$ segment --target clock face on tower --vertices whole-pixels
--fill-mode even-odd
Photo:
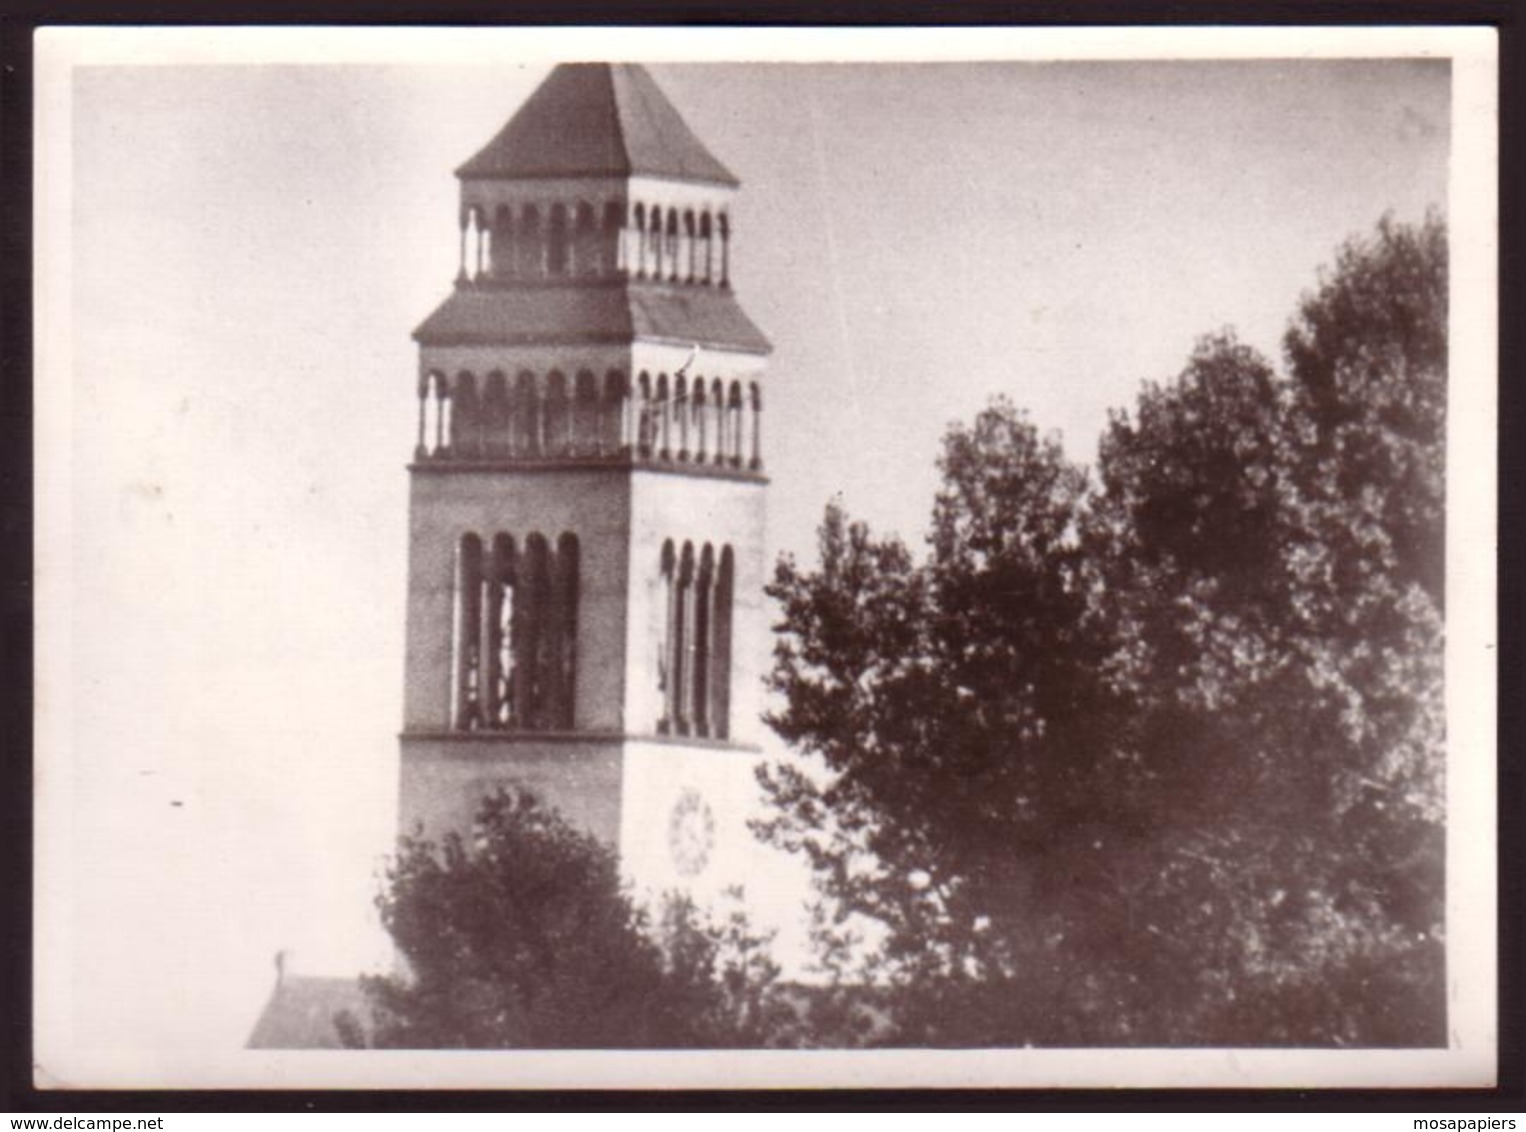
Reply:
[[[668,845],[674,865],[679,874],[686,877],[696,876],[706,868],[714,843],[714,817],[708,804],[696,790],[689,788],[681,793],[671,811],[668,824]]]

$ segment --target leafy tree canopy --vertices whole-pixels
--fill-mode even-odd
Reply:
[[[808,758],[769,767],[762,776],[778,814],[758,827],[768,841],[809,857],[823,898],[821,939],[847,976],[893,987],[895,1041],[960,1044],[1095,1042],[1410,1044],[1443,1041],[1441,631],[1447,247],[1444,225],[1434,217],[1413,229],[1385,220],[1370,239],[1350,242],[1297,313],[1285,338],[1285,374],[1227,333],[1204,339],[1174,382],[1145,385],[1132,412],[1113,414],[1090,477],[1004,399],[946,435],[926,558],[828,508],[814,569],[781,559],[770,591],[784,611],[772,682],[784,705],[770,722]],[[852,972],[842,967],[849,934],[867,929],[875,946]]]
[[[405,973],[363,979],[372,1010],[371,1045],[396,1048],[593,1048],[765,1046],[781,1042],[796,1017],[777,985],[778,969],[739,911],[715,922],[686,897],[667,898],[655,920],[623,889],[613,852],[523,791],[501,791],[485,799],[471,839],[452,833],[437,844],[418,836],[403,838],[377,904],[406,966]],[[365,1040],[354,1019],[340,1025],[353,1044]]]

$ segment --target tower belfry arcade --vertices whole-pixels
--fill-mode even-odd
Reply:
[[[479,798],[500,784],[522,784],[615,848],[632,878],[653,886],[704,888],[740,879],[760,714],[764,555],[763,366],[770,347],[732,293],[734,177],[696,138],[649,75],[636,65],[559,65],[498,134],[460,168],[459,270],[449,295],[419,328],[418,420],[411,465],[406,674],[400,817],[404,831],[468,830]]]

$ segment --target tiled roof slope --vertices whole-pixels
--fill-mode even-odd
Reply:
[[[738,181],[695,136],[647,72],[636,64],[559,64],[503,129],[480,151],[456,171],[463,178],[534,178],[648,175],[736,186]]]
[[[457,288],[413,333],[422,345],[495,345],[629,342],[639,340],[692,344],[764,355],[772,351],[769,341],[747,316],[728,289],[714,287],[674,286],[636,281],[622,281],[606,285]]]

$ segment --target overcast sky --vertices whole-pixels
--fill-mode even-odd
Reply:
[[[183,1049],[243,1043],[272,984],[274,951],[295,946],[318,968],[344,970],[383,954],[369,920],[375,863],[393,833],[402,676],[407,462],[414,436],[415,327],[449,289],[457,257],[454,168],[492,135],[545,73],[543,67],[106,67],[77,70],[73,94],[73,536],[74,760],[70,872],[75,1034],[92,1045]],[[744,184],[734,215],[733,279],[741,303],[773,341],[764,440],[770,476],[770,550],[810,554],[823,503],[840,493],[853,513],[919,543],[935,484],[932,464],[943,428],[1004,393],[1088,461],[1109,406],[1127,406],[1141,381],[1175,374],[1198,335],[1229,325],[1271,357],[1297,300],[1345,237],[1370,230],[1385,210],[1408,222],[1446,204],[1450,88],[1446,62],[1304,62],[652,67],[653,74],[694,130]]]

